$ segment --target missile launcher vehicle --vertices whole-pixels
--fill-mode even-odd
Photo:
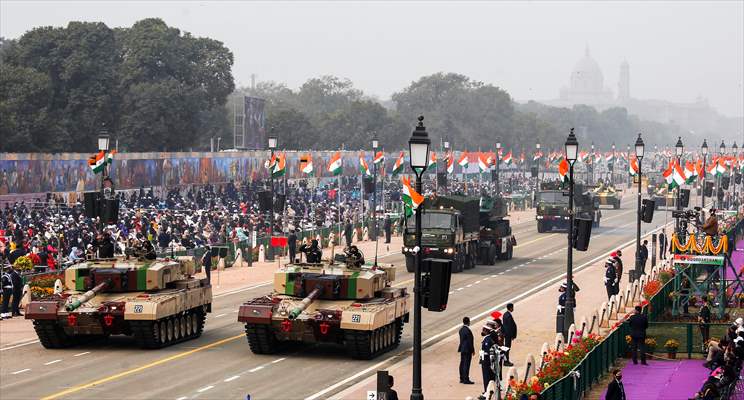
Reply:
[[[189,257],[181,259],[166,259],[154,260],[136,259],[128,260],[123,258],[90,260],[70,267],[64,271],[64,291],[43,299],[31,301],[25,308],[25,318],[33,320],[34,328],[44,348],[61,348],[71,346],[91,338],[98,338],[121,334],[133,336],[141,348],[158,348],[199,337],[203,330],[207,311],[211,311],[212,294],[211,287],[206,280],[192,277],[198,271]]]
[[[286,342],[342,344],[353,359],[371,359],[399,345],[404,325],[409,320],[409,295],[406,288],[392,288],[391,283],[395,278],[394,266],[380,264],[376,267],[365,265],[356,258],[340,256],[341,263],[300,263],[284,265],[274,273],[274,293],[247,301],[239,307],[238,321],[245,324],[245,333],[251,350],[257,354],[277,353]]]

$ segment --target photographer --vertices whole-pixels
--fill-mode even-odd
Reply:
[[[710,209],[710,215],[704,224],[703,223],[702,230],[709,236],[718,236],[718,223],[717,218],[715,214],[717,209]]]

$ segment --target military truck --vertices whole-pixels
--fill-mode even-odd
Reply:
[[[513,252],[513,246],[516,245],[508,220],[504,219],[506,212],[505,202],[500,198],[496,201],[488,197],[471,197],[456,195],[428,198],[422,205],[422,256],[436,258],[453,260],[452,272],[458,272],[475,267],[479,260],[487,264],[492,264],[497,259],[511,259]],[[408,272],[414,272],[414,250],[416,245],[415,228],[415,216],[407,218],[402,251],[406,258],[406,268]]]
[[[405,287],[395,288],[390,285],[395,278],[395,267],[391,265],[359,265],[348,260],[341,263],[306,263],[288,264],[275,271],[273,293],[250,300],[241,305],[238,312],[238,321],[244,324],[247,340],[253,353],[260,354],[272,354],[281,350],[283,344],[291,342],[337,344],[343,345],[353,359],[371,359],[400,345],[404,323],[409,321],[409,295]]]
[[[569,218],[568,208],[569,200],[569,193],[568,189],[562,189],[560,184],[556,182],[546,182],[541,185],[541,189],[538,193],[536,214],[537,228],[538,233],[543,233],[555,229],[564,231],[568,230]],[[575,218],[589,219],[593,221],[592,226],[599,227],[601,218],[601,212],[599,209],[599,199],[590,191],[586,191],[582,184],[578,183],[574,185],[574,202]]]
[[[192,277],[197,271],[194,263],[190,258],[153,260],[116,258],[91,260],[70,267],[64,271],[64,291],[43,299],[32,301],[25,307],[25,318],[33,320],[34,328],[44,348],[61,348],[71,346],[92,338],[101,338],[119,334],[133,336],[140,347],[149,349],[158,348],[199,337],[203,331],[206,315],[211,310],[212,294],[211,287],[206,280]]]
[[[593,195],[599,200],[599,206],[606,205],[612,206],[613,209],[619,209],[621,201],[621,194],[614,185],[603,182],[600,181],[593,191]]]

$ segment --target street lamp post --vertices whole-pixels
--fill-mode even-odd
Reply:
[[[644,150],[645,148],[644,143],[641,137],[641,133],[639,133],[635,145],[635,155],[638,161],[638,183],[637,206],[637,224],[636,241],[635,264],[635,272],[633,277],[634,279],[639,279],[643,271],[643,267],[641,259],[640,247],[641,233],[641,214],[642,192],[642,160],[644,156]]]
[[[573,262],[572,258],[574,223],[574,182],[573,178],[574,164],[577,159],[579,145],[573,130],[575,129],[571,128],[570,133],[565,143],[565,155],[566,159],[569,163],[569,203],[568,208],[569,216],[567,256],[567,294],[565,306],[565,314],[563,331],[566,338],[567,330],[574,322],[574,318],[575,296],[573,282]]]
[[[273,246],[271,246],[271,236],[273,236],[274,230],[274,187],[273,170],[271,167],[269,170],[270,184],[271,202],[271,206],[269,212],[269,227],[268,231],[269,237],[269,243],[268,248],[266,252],[266,259],[270,261],[274,261],[274,255]],[[272,126],[271,130],[272,136],[268,136],[268,146],[270,150],[270,160],[273,160],[274,156],[274,150],[276,149],[278,140],[274,135],[274,129]]]
[[[706,177],[707,173],[706,164],[707,160],[708,148],[707,142],[704,138],[704,141],[701,147],[701,152],[703,156],[702,174],[703,176],[701,195],[701,200],[700,207],[703,208],[705,207],[705,195]]]
[[[540,154],[540,150],[541,146],[540,143],[536,143],[536,149],[535,158],[536,165],[535,188],[535,193],[533,197],[533,207],[537,209],[537,195],[538,197],[540,179],[539,174],[540,158],[541,160]]]
[[[499,174],[501,153],[501,143],[497,141],[496,146],[497,149],[496,154],[496,196],[499,196],[500,192],[500,178]]]
[[[720,204],[720,199],[722,198],[718,196],[718,192],[722,194],[722,190],[720,187],[720,176],[717,176],[716,182],[716,204],[718,209],[722,208],[722,204]],[[726,146],[723,139],[719,148],[720,149],[719,154],[719,158],[718,163],[720,164],[721,160],[725,157],[726,151]]]
[[[422,268],[421,251],[421,206],[415,208],[415,235],[416,241],[415,254],[414,291],[414,326],[413,349],[413,367],[411,400],[423,400],[421,368],[422,333],[421,312],[421,272]],[[422,193],[422,175],[428,165],[429,158],[430,140],[423,124],[424,117],[420,115],[419,121],[409,140],[409,153],[410,165],[416,176],[415,189],[418,193]]]
[[[373,235],[372,239],[376,241],[378,232],[376,213],[377,181],[377,164],[375,161],[377,155],[377,151],[379,146],[379,140],[374,135],[372,140],[373,158],[373,197],[372,201]],[[375,267],[377,264],[377,252],[375,252]]]
[[[681,159],[684,149],[684,147],[680,136],[675,146],[675,151],[677,159],[677,164],[681,169]],[[676,189],[677,189],[675,205],[676,205],[675,209],[679,211],[681,208],[680,199],[681,189],[681,185],[678,185]],[[676,218],[676,230],[679,236],[680,223],[679,218]]]
[[[446,139],[444,142],[444,148],[448,158],[447,159],[447,163],[446,162],[445,165],[445,172],[447,172],[447,165],[450,161],[453,162],[455,161],[450,159],[451,158],[455,155],[449,152],[450,146],[450,142]],[[444,192],[445,196],[448,193],[447,188],[447,184],[448,186],[447,180],[445,180]]]

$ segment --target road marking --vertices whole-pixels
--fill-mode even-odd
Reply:
[[[486,281],[490,279],[490,277],[486,277],[482,280],[485,281]]]
[[[471,323],[475,322],[494,311],[504,307],[507,303],[515,303],[526,298],[563,279],[566,274],[562,273],[504,302],[482,312],[471,318]],[[409,350],[413,347],[409,347],[388,358],[338,382],[320,391],[305,398],[305,400],[314,400],[369,373],[378,369],[382,366],[399,356],[404,351]],[[438,339],[442,336],[458,330],[462,325],[458,324],[426,339],[422,344],[422,347]],[[614,250],[610,250],[575,268],[574,271],[577,272],[598,261],[604,258]],[[623,248],[635,242],[635,238],[622,244],[617,248]],[[646,234],[647,236],[661,229],[657,227]]]
[[[234,313],[238,313],[240,311],[236,309],[236,310],[231,311]]]
[[[230,382],[239,378],[241,377],[238,375],[235,376],[233,376],[224,380],[223,382]]]
[[[177,400],[185,400],[189,398],[187,396],[183,396],[176,399]]]
[[[454,294],[454,291],[451,291],[447,294]]]
[[[77,357],[81,356],[92,353],[89,351],[85,351],[87,352],[84,352],[73,355],[73,357]]]
[[[282,361],[286,360],[286,357],[284,357],[270,362],[272,363],[270,364],[275,364]]]
[[[25,368],[27,369],[23,369],[18,371],[13,372],[12,375],[15,375],[30,371],[30,369],[29,368]]]
[[[465,288],[460,287],[462,288],[458,288],[455,290],[460,291],[464,289]]]
[[[158,360],[144,365],[84,384],[72,387],[68,389],[46,396],[41,400],[49,400],[54,399],[74,393],[78,392],[82,390],[109,382],[168,362],[205,350],[225,344],[235,340],[242,339],[246,336],[241,334],[219,340],[203,346],[199,347]]]
[[[218,318],[222,317],[226,315],[226,313],[222,313],[222,314],[217,315],[213,318]]]
[[[63,361],[60,359],[56,359],[58,360],[49,361],[51,362],[44,363],[45,367],[46,365],[50,365]]]
[[[474,282],[474,284],[478,284],[481,283],[481,280],[477,280],[479,281]]]
[[[201,393],[211,389],[214,388],[214,385],[210,385],[197,390],[198,393]]]
[[[260,370],[264,368],[265,366],[261,365],[263,366],[259,366],[252,369],[247,372],[252,373]]]
[[[496,276],[498,275],[494,274],[490,276],[493,278],[498,277]]]
[[[497,275],[503,275],[504,273],[505,272],[501,272]]]
[[[472,284],[468,284],[467,286],[466,284],[466,288],[468,288],[472,287]]]
[[[40,342],[39,341],[38,339],[32,341],[15,345],[2,348],[0,351],[4,351],[9,350],[20,347]]]

